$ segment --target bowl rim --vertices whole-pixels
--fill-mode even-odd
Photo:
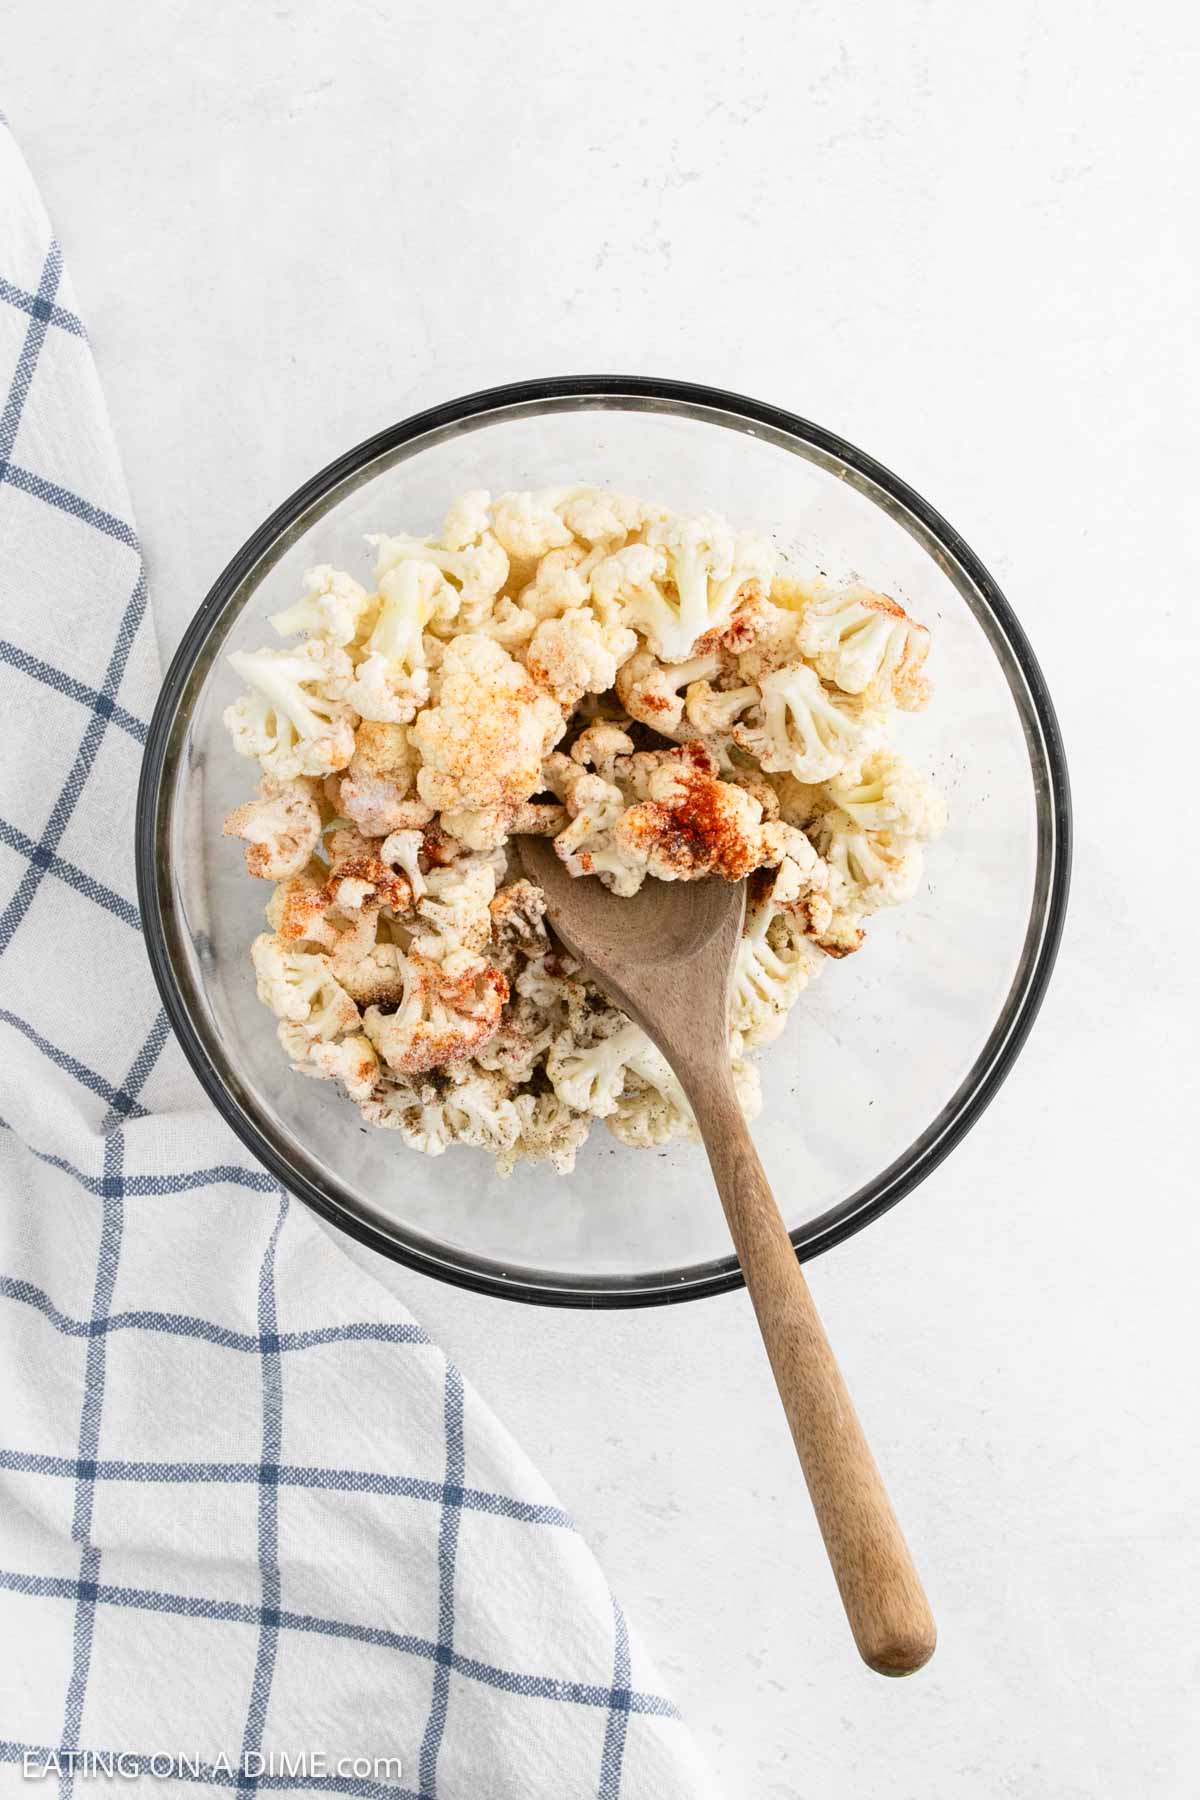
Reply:
[[[135,826],[136,881],[146,950],[162,1001],[181,1048],[217,1111],[259,1163],[318,1216],[395,1261],[457,1286],[528,1303],[596,1308],[659,1305],[726,1292],[745,1284],[735,1257],[646,1276],[580,1276],[513,1267],[446,1247],[337,1197],[295,1164],[237,1101],[198,1028],[171,944],[178,931],[167,858],[176,767],[198,665],[214,627],[260,561],[312,506],[381,458],[430,433],[544,403],[628,400],[725,414],[743,429],[757,426],[842,465],[887,496],[901,525],[917,524],[975,588],[1023,681],[1032,719],[1024,718],[1038,821],[1037,875],[1044,899],[1031,910],[1022,969],[972,1068],[938,1115],[900,1157],[843,1201],[790,1233],[799,1260],[809,1260],[858,1232],[916,1188],[973,1127],[1010,1072],[1041,1007],[1060,946],[1070,883],[1073,814],[1065,751],[1049,690],[1023,628],[992,575],[955,529],[911,487],[868,453],[809,420],[770,404],[703,384],[645,376],[578,375],[525,380],[480,390],[420,411],[358,443],[303,483],[252,533],[215,581],[182,636],[168,669],[149,725],[139,781]],[[1041,931],[1031,956],[1028,939]]]

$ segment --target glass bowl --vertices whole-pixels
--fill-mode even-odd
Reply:
[[[340,457],[285,502],[236,554],[197,612],[172,663],[150,728],[137,806],[138,887],[150,960],[176,1035],[214,1104],[258,1161],[317,1213],[387,1255],[440,1278],[523,1301],[589,1306],[664,1303],[724,1291],[742,1280],[699,1146],[632,1151],[596,1124],[570,1178],[527,1164],[503,1182],[484,1153],[456,1147],[435,1160],[410,1151],[396,1134],[366,1127],[336,1087],[292,1074],[256,992],[248,955],[267,889],[246,876],[240,843],[221,837],[222,816],[252,792],[255,770],[233,752],[220,718],[239,686],[224,653],[273,641],[266,615],[295,597],[303,569],[324,561],[362,571],[367,531],[434,531],[450,499],[471,488],[520,489],[581,481],[617,487],[687,510],[713,509],[772,536],[797,561],[889,591],[933,631],[934,704],[922,716],[901,716],[900,743],[948,795],[950,829],[927,853],[927,880],[913,902],[873,920],[862,952],[825,968],[760,1059],[765,1105],[754,1134],[799,1256],[809,1258],[861,1228],[917,1185],[976,1120],[1011,1066],[1040,1005],[1060,939],[1069,877],[1070,806],[1065,761],[1051,702],[1027,640],[992,578],[949,525],[897,477],[832,433],[768,405],[695,385],[641,378],[575,377],[515,384],[456,400],[395,425]]]

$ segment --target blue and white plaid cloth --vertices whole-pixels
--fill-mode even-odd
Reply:
[[[419,1326],[248,1160],[206,1103],[166,1029],[140,942],[131,848],[135,782],[158,674],[142,559],[88,343],[33,183],[5,127],[0,127],[0,1117],[0,1788],[15,1791],[33,1772],[68,1800],[103,1773],[105,1794],[316,1790],[377,1800],[651,1800],[713,1792],[690,1739],[630,1635],[593,1558],[536,1472]]]

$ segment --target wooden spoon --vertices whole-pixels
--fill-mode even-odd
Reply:
[[[745,886],[714,878],[686,884],[648,880],[634,898],[617,898],[596,880],[571,878],[546,839],[522,838],[518,843],[525,871],[546,893],[550,922],[561,940],[615,1002],[651,1036],[673,1068],[695,1113],[852,1633],[865,1663],[882,1674],[903,1675],[923,1667],[935,1649],[936,1629],[924,1592],[741,1112],[730,1072],[727,1019],[731,979],[745,914]]]

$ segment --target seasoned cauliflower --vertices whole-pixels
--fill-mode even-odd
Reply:
[[[861,829],[870,832],[885,831],[898,838],[914,838],[925,843],[934,839],[945,829],[947,813],[945,800],[906,760],[886,748],[870,756],[858,770],[831,779],[828,791],[839,809]]]
[[[523,875],[514,839],[547,836],[569,872],[631,897],[649,880],[747,879],[749,896],[729,1010],[730,1069],[747,1119],[762,1106],[754,1052],[775,1037],[813,973],[860,948],[873,914],[910,896],[920,882],[922,850],[945,826],[945,803],[890,741],[897,710],[924,705],[929,634],[894,601],[862,585],[838,586],[780,563],[773,545],[709,512],[679,515],[636,497],[578,482],[524,492],[469,491],[449,506],[436,535],[373,535],[373,586],[324,563],[306,572],[300,597],[270,618],[288,646],[238,653],[230,660],[248,689],[224,715],[236,749],[261,765],[259,792],[227,816],[225,834],[242,840],[248,872],[274,885],[251,956],[259,997],[276,1017],[279,1042],[299,1074],[333,1083],[367,1122],[428,1156],[462,1145],[487,1152],[501,1176],[537,1160],[568,1173],[597,1118],[621,1145],[647,1149],[698,1136],[680,1081],[645,1033],[607,1000],[555,936],[542,889]]]
[[[764,676],[759,684],[759,703],[744,721],[733,724],[732,735],[739,746],[755,758],[766,773],[789,773],[802,782],[821,782],[839,774],[864,753],[869,743],[866,727],[828,693],[815,671],[802,664],[783,668]]]
[[[368,838],[382,837],[394,832],[420,830],[433,819],[434,811],[414,793],[418,758],[409,746],[407,727],[397,723],[363,719],[355,736],[355,748],[346,773],[339,784],[337,802],[341,813]]]
[[[802,614],[798,641],[803,654],[812,660],[819,674],[849,694],[890,698],[906,710],[920,710],[928,700],[928,685],[924,670],[930,639],[928,630],[911,619],[897,601],[859,585],[815,600]]]
[[[413,1074],[448,1065],[476,1053],[498,1030],[503,1005],[508,996],[507,983],[498,970],[470,951],[460,948],[439,959],[412,950],[403,967],[403,995],[397,1011],[385,1014],[378,1006],[369,1006],[363,1016],[363,1029],[390,1069],[401,1074]]]
[[[581,608],[558,617],[542,620],[533,632],[524,663],[530,675],[563,707],[572,707],[587,693],[601,693],[613,686],[619,668],[634,651],[637,640],[634,632],[623,626],[604,627],[592,612]]]
[[[786,876],[781,869],[781,876],[753,893],[747,907],[746,929],[736,959],[730,1006],[730,1025],[734,1040],[741,1050],[756,1048],[774,1039],[784,1026],[786,1015],[813,974],[818,971],[821,959],[789,908],[776,902],[775,890]]]
[[[243,804],[224,819],[223,833],[246,840],[245,860],[248,871],[254,876],[277,882],[298,874],[307,866],[319,841],[322,828],[320,807],[313,782],[301,779],[282,783],[268,775],[259,784],[259,798]]]
[[[503,842],[515,807],[533,796],[539,786],[542,760],[562,734],[566,724],[560,706],[532,682],[524,669],[487,635],[466,633],[450,642],[441,666],[438,703],[424,710],[410,730],[410,742],[423,759],[417,775],[418,793],[428,804],[443,811],[450,832],[483,849]]]
[[[666,662],[687,661],[699,637],[725,629],[739,601],[769,591],[777,559],[771,544],[748,533],[735,534],[725,521],[712,514],[689,519],[668,518],[654,521],[647,529],[646,543],[663,554],[666,581],[648,583],[625,603],[623,619],[641,631],[657,655]]]

